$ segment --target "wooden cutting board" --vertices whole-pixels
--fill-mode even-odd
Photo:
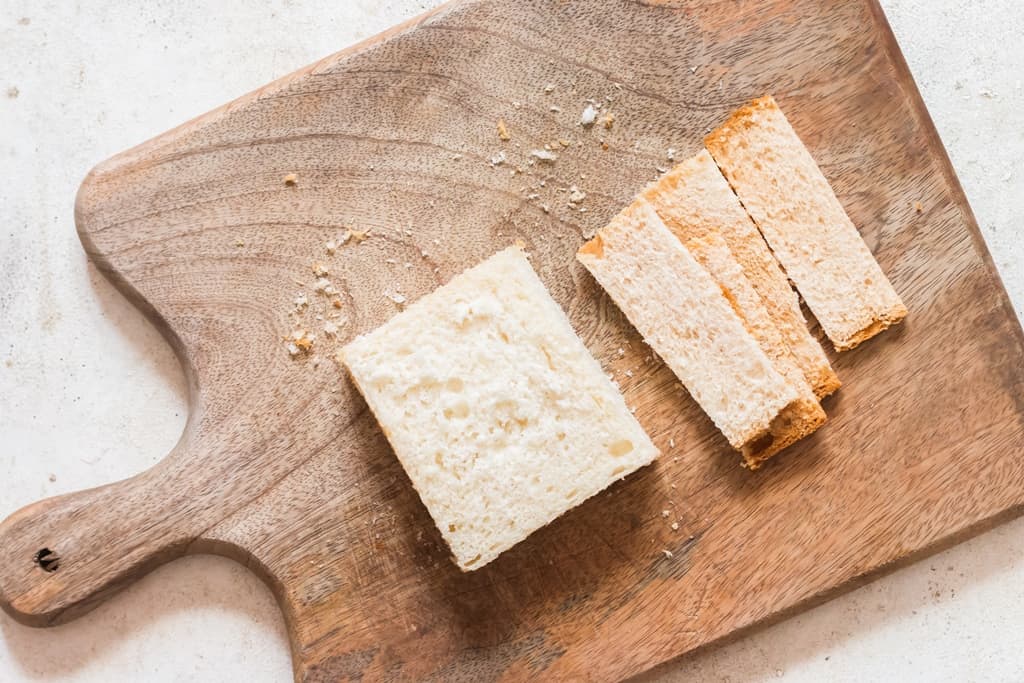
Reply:
[[[243,561],[270,584],[286,616],[298,680],[372,679],[620,678],[790,613],[1017,514],[1024,499],[1024,346],[1018,325],[950,164],[879,8],[873,0],[491,1],[457,2],[310,67],[99,165],[82,184],[75,213],[82,242],[97,266],[160,327],[179,355],[189,378],[191,415],[179,444],[163,462],[130,480],[30,505],[0,525],[0,605],[22,622],[42,626],[68,621],[159,564],[189,553],[214,552]],[[580,243],[671,161],[698,152],[703,134],[739,105],[768,91],[775,94],[911,311],[905,325],[833,360],[845,386],[827,405],[830,423],[757,473],[750,473],[572,256]],[[658,462],[583,504],[476,573],[460,574],[364,402],[331,358],[340,343],[396,314],[399,295],[413,300],[516,239],[526,243],[539,273],[594,354],[614,376],[664,455]],[[318,334],[311,354],[292,359],[283,340],[298,325]],[[616,115],[613,127],[577,125],[588,97]],[[314,291],[313,264],[326,265],[342,308]],[[370,233],[327,254],[324,244],[350,227]],[[558,150],[556,162],[530,165],[529,152],[549,144]],[[567,205],[571,185],[586,193],[585,212]],[[498,139],[497,120],[505,120],[511,140]],[[336,314],[337,339],[321,329]],[[294,313],[300,291],[310,303]]]

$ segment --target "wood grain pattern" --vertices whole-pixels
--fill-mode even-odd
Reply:
[[[955,176],[879,9],[873,0],[676,0],[672,2],[476,0],[452,4],[370,43],[345,51],[98,166],[84,182],[77,201],[78,231],[91,258],[164,332],[188,372],[192,413],[178,446],[159,465],[127,481],[30,505],[0,524],[0,605],[25,624],[46,625],[67,621],[162,562],[190,553],[215,552],[243,561],[270,584],[286,614],[297,680],[377,679],[620,678],[787,614],[1018,513],[1024,500],[1024,341]],[[672,147],[680,158],[698,151],[703,135],[734,108],[763,93],[774,92],[912,313],[904,325],[833,361],[845,387],[826,403],[831,422],[756,474],[748,473],[666,368],[653,361],[625,320],[573,258],[576,247],[652,178]],[[593,353],[614,373],[665,457],[562,518],[476,573],[459,573],[363,401],[333,363],[289,358],[281,339],[292,331],[291,300],[327,241],[349,226],[371,229],[371,238],[331,256],[332,275],[345,300],[340,342],[380,323],[396,311],[385,289],[416,297],[518,238],[527,243],[538,271]],[[608,98],[617,121],[610,130],[577,126],[585,98]],[[572,142],[552,164],[527,165],[528,151],[560,138]],[[585,214],[568,207],[566,189],[575,184],[587,193]],[[35,561],[43,547],[60,559],[54,572]],[[497,139],[497,119],[507,120],[511,141]],[[509,160],[496,168],[487,161],[501,150]]]

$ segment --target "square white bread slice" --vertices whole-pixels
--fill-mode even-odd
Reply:
[[[648,203],[639,199],[618,215],[577,253],[577,259],[591,272],[649,344],[669,366],[735,449],[741,451],[748,466],[757,467],[769,454],[777,451],[776,442],[792,443],[795,434],[803,431],[801,419],[807,408],[805,394],[779,373],[732,307],[713,278],[668,229]]]
[[[706,137],[705,145],[837,350],[849,350],[906,317],[907,310],[843,208],[820,169],[771,96],[766,96],[735,112],[727,122]]]
[[[562,309],[552,298],[520,249],[511,247],[482,262],[416,302],[377,329],[352,341],[343,350],[343,360],[416,489],[462,570],[477,569],[568,510],[657,457],[658,452],[615,387],[575,333]]]
[[[826,421],[825,413],[763,304],[760,297],[721,237],[709,234],[702,238],[694,238],[685,243],[686,248],[718,284],[723,294],[780,374],[801,392],[804,400],[792,406],[790,412],[791,426],[786,430],[785,438],[776,438],[770,447],[759,453],[760,459],[764,460],[797,440],[812,433]]]
[[[748,280],[752,284],[778,333],[774,335],[766,328],[753,330],[766,352],[778,365],[786,355],[795,362],[819,399],[836,391],[841,385],[821,346],[810,332],[801,310],[798,297],[763,238],[708,152],[703,149],[699,154],[680,163],[643,191],[640,196],[649,201],[669,229],[686,245],[691,239],[717,235],[723,239]],[[729,285],[706,264],[720,284]]]

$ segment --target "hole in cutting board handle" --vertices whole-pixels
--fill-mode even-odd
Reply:
[[[52,573],[58,570],[60,565],[60,557],[53,551],[46,547],[44,547],[35,554],[35,561],[44,571]]]

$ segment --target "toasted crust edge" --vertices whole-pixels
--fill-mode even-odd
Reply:
[[[706,148],[714,157],[714,148],[720,148],[720,139],[726,137],[733,130],[749,127],[752,114],[760,110],[781,110],[773,96],[769,94],[756,99],[744,106],[736,110],[721,124],[705,136],[703,141]]]
[[[772,421],[766,431],[749,441],[740,449],[744,460],[744,464],[748,469],[756,470],[767,460],[784,449],[814,432],[826,422],[827,417],[820,404],[807,398],[799,398],[786,405]]]
[[[814,376],[812,383],[815,397],[820,401],[838,391],[842,387],[842,382],[834,370],[830,365],[819,366],[817,373]]]
[[[833,341],[834,346],[838,352],[851,350],[885,330],[902,322],[908,314],[908,310],[902,302],[879,315],[867,326],[846,339]]]

